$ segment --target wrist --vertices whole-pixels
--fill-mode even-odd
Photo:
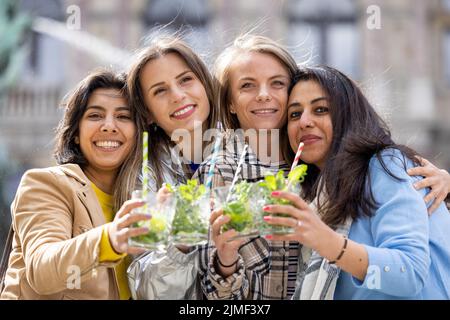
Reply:
[[[228,259],[223,261],[217,251],[214,261],[215,268],[217,273],[225,279],[231,275],[236,271],[239,259],[238,255],[235,256],[235,257],[233,261],[233,257],[228,257]]]
[[[233,268],[237,265],[239,259],[238,257],[233,261],[235,262],[230,263],[230,264],[222,262],[218,255],[217,256],[217,261],[221,268],[226,268],[226,269],[230,268],[234,267]]]
[[[222,255],[217,252],[216,259],[219,265],[222,267],[230,266],[230,267],[235,265],[239,259],[238,254],[228,255]]]
[[[329,228],[328,232],[321,237],[321,246],[316,250],[319,254],[319,255],[330,261],[334,261],[339,254],[342,248],[343,244],[343,238],[340,234],[333,230],[334,229]]]
[[[122,254],[122,253],[118,251],[118,250],[115,246],[115,244],[111,237],[112,233],[112,223],[110,222],[105,225],[106,232],[108,236],[108,240],[110,244],[111,247],[115,253],[119,255]]]

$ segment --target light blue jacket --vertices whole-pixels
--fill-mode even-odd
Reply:
[[[361,217],[354,221],[350,229],[349,238],[359,243],[364,244],[368,254],[369,266],[366,277],[363,283],[342,270],[339,277],[335,294],[335,299],[450,299],[450,214],[443,203],[429,218],[423,198],[427,192],[426,190],[416,191],[412,184],[422,178],[410,177],[404,170],[403,157],[399,150],[383,151],[383,158],[387,167],[396,176],[405,180],[400,182],[388,175],[377,158],[372,157],[369,168],[372,192],[377,203],[377,207],[372,217]],[[413,166],[412,161],[406,160],[408,168]]]

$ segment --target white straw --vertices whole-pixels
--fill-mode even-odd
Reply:
[[[233,180],[228,192],[227,199],[226,197],[226,202],[228,202],[230,197],[232,193],[232,191],[238,179],[238,177],[242,169],[242,166],[245,160],[246,153],[247,153],[248,146],[249,145],[245,144],[239,161],[238,164]]]

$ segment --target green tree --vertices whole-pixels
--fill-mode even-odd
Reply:
[[[0,95],[13,83],[17,76],[19,69],[23,62],[26,56],[26,51],[24,45],[24,40],[26,33],[31,29],[31,19],[26,15],[18,12],[18,2],[14,0],[2,0],[0,3],[0,83]]]

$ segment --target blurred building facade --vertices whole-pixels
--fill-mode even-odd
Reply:
[[[80,11],[80,29],[107,41],[116,47],[132,52],[141,44],[144,37],[157,25],[169,25],[166,29],[178,30],[182,25],[190,25],[188,40],[202,55],[210,66],[218,53],[238,34],[254,29],[253,33],[262,33],[287,45],[299,62],[330,64],[347,73],[361,84],[378,110],[388,121],[397,140],[416,149],[442,168],[450,170],[450,0],[286,0],[282,1],[268,0],[114,0],[110,1],[96,0],[21,0],[20,10],[66,23],[75,5]],[[19,172],[13,178],[4,174],[1,183],[5,186],[10,181],[8,191],[3,190],[3,202],[7,203],[14,194],[15,183],[25,168],[53,165],[52,152],[55,127],[62,114],[58,107],[63,96],[93,68],[109,64],[52,37],[34,32],[28,38],[29,54],[18,81],[0,101],[0,161],[8,173]]]

